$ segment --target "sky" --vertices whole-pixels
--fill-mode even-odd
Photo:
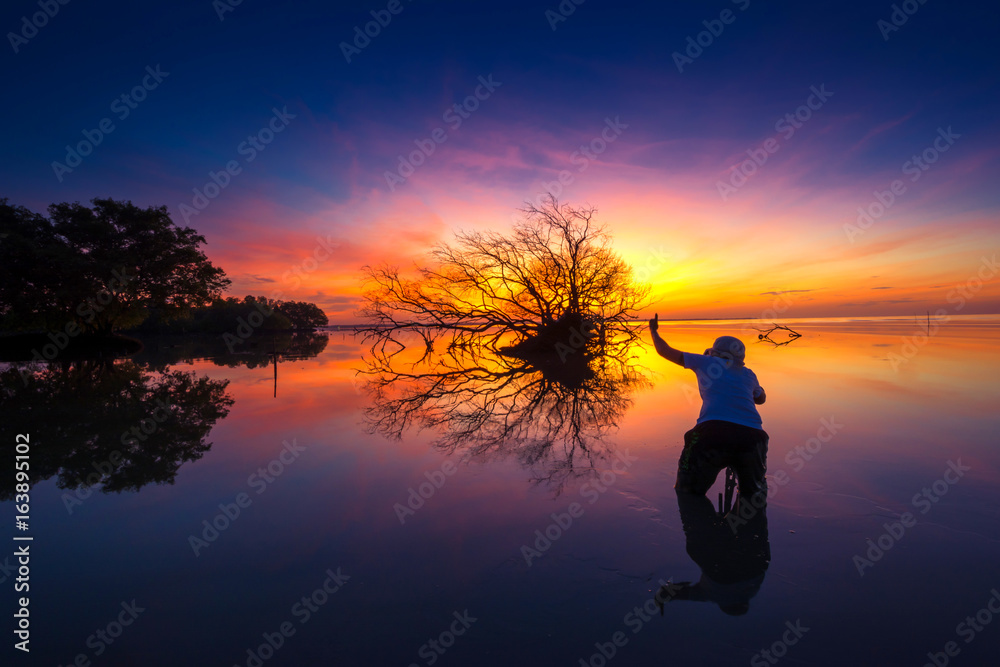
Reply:
[[[145,206],[167,206],[175,223],[196,228],[206,239],[205,253],[234,281],[229,292],[314,301],[337,323],[357,322],[363,265],[386,263],[406,268],[422,264],[428,250],[464,230],[510,231],[520,207],[549,193],[574,206],[595,206],[621,254],[652,287],[653,311],[665,318],[802,317],[1000,313],[1000,267],[994,261],[1000,241],[1000,54],[995,47],[1000,11],[995,3],[962,1],[802,3],[754,0],[650,3],[599,0],[486,3],[421,0],[277,3],[254,0],[107,2],[9,1],[2,7],[4,100],[0,197],[42,213],[51,203],[110,197]]]

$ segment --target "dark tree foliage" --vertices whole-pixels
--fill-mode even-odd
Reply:
[[[206,440],[214,424],[226,416],[234,401],[226,392],[228,381],[213,380],[187,372],[164,370],[153,374],[145,365],[125,360],[103,360],[48,365],[37,371],[29,367],[12,367],[0,373],[0,411],[6,416],[0,423],[0,449],[4,459],[0,466],[0,500],[12,499],[15,489],[13,445],[16,433],[30,433],[31,441],[30,484],[57,476],[59,488],[70,489],[100,485],[104,492],[135,491],[149,483],[172,483],[182,463],[199,459],[212,445]]]
[[[212,265],[201,249],[207,240],[190,228],[175,226],[165,206],[140,208],[127,201],[93,198],[91,208],[77,203],[52,204],[46,218],[23,207],[10,205],[5,197],[0,202],[0,315],[7,330],[64,330],[71,322],[87,333],[107,334],[115,330],[142,322],[152,309],[167,318],[211,302],[230,284],[222,269]]]
[[[260,324],[253,327],[255,334],[292,330],[311,330],[329,323],[326,315],[315,303],[273,300],[263,296],[248,295],[242,299],[230,297],[216,299],[209,305],[193,309],[183,317],[165,318],[155,311],[136,331],[163,333],[231,333],[241,320],[247,322],[252,315],[255,319],[264,318]]]
[[[325,313],[315,304],[307,302],[291,301],[275,301],[274,309],[289,319],[295,329],[311,329],[327,325],[329,321]]]
[[[209,333],[220,334],[233,331],[241,320],[245,322],[252,316],[256,318],[263,317],[263,322],[253,327],[255,332],[270,333],[293,328],[292,322],[280,312],[274,312],[273,302],[263,297],[246,296],[242,299],[233,297],[217,298],[209,305],[193,309],[183,316],[171,318],[162,316],[156,311],[136,330],[141,332],[162,333]]]

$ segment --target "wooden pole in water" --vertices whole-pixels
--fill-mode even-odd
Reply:
[[[277,385],[278,365],[278,359],[276,349],[276,343],[272,337],[272,349],[274,372],[274,376],[273,397],[276,398]]]

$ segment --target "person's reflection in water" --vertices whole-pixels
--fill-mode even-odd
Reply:
[[[663,602],[681,600],[715,602],[726,615],[742,615],[748,612],[750,601],[760,588],[770,561],[770,551],[767,528],[766,505],[762,503],[752,504],[748,498],[738,497],[730,512],[725,515],[717,511],[705,495],[677,492],[677,498],[689,555],[703,572],[698,583],[685,582],[671,583],[660,588],[655,598],[663,614]]]

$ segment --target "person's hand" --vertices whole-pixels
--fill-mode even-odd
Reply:
[[[652,333],[656,333],[658,330],[658,314],[655,314],[653,318],[649,320],[649,328]]]
[[[661,587],[654,596],[654,600],[660,611],[661,615],[664,615],[664,607],[666,603],[672,600],[686,587],[690,587],[690,582],[683,582],[677,583],[669,582]]]

